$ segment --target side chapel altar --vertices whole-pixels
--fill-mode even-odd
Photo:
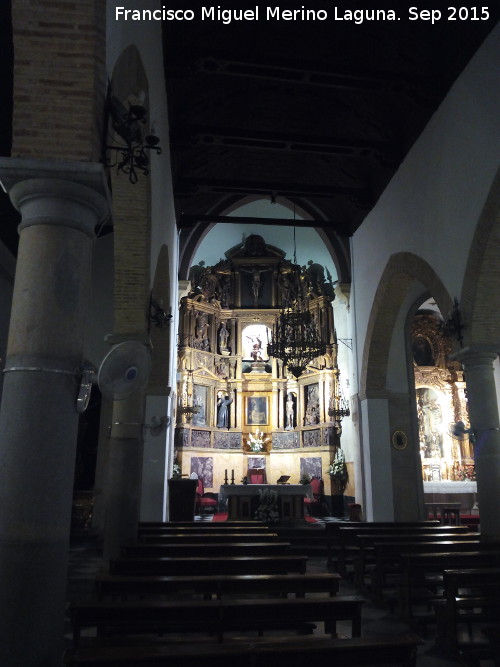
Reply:
[[[304,497],[312,498],[311,485],[295,484],[263,484],[231,485],[221,485],[219,496],[220,505],[228,503],[228,521],[235,520],[252,520],[259,504],[260,492],[264,490],[271,490],[277,493],[277,504],[280,522],[299,522],[304,520]]]

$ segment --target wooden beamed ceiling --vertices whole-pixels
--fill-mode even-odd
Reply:
[[[311,223],[331,234],[352,235],[372,208],[453,83],[499,18],[498,13],[487,22],[442,22],[433,26],[426,22],[366,22],[361,25],[332,22],[234,22],[229,25],[207,20],[164,24],[164,49],[175,204],[179,228],[185,229],[199,222],[215,221],[239,197],[286,198],[310,215]],[[332,12],[331,3],[319,0],[308,3],[307,8]],[[373,7],[373,2],[350,2],[354,8]],[[199,17],[203,3],[191,2],[190,6]],[[286,8],[300,8],[300,3],[287,3]],[[242,8],[227,2],[223,8]],[[438,0],[433,5],[448,6]]]

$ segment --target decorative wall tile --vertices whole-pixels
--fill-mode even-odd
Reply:
[[[227,449],[235,450],[237,449],[241,449],[242,445],[241,438],[241,433],[221,432],[214,432],[214,448]]]
[[[321,433],[320,429],[313,429],[315,430],[303,431],[303,443],[304,447],[316,447],[321,445]]]
[[[296,449],[300,447],[300,439],[299,432],[287,432],[283,433],[274,433],[272,437],[272,449],[276,450],[289,449]]]
[[[199,447],[210,448],[210,431],[204,431],[192,430],[191,435],[191,447]]]

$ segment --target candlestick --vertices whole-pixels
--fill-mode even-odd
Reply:
[[[232,469],[231,474],[231,484],[233,484],[233,486],[235,482],[234,479],[234,469]]]
[[[228,480],[227,469],[225,469],[224,482],[225,486],[226,485],[228,484]]]

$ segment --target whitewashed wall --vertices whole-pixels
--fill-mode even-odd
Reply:
[[[366,341],[367,327],[375,295],[382,275],[391,255],[402,252],[410,252],[420,257],[432,267],[451,297],[460,297],[471,243],[476,226],[500,163],[500,27],[497,26],[456,82],[397,172],[377,204],[352,239],[353,281],[352,312],[358,371],[358,389],[361,382],[361,362]],[[363,500],[366,504],[368,518],[391,518],[385,502],[373,492],[373,488],[382,488],[381,483],[388,472],[383,439],[387,437],[387,422],[381,411],[377,412],[364,405],[361,448],[365,469],[366,486]],[[392,340],[386,388],[394,392],[405,392],[408,388],[407,378],[401,368],[405,361],[405,354],[402,324],[414,299],[425,294],[425,288],[416,282],[402,309],[397,337]]]

